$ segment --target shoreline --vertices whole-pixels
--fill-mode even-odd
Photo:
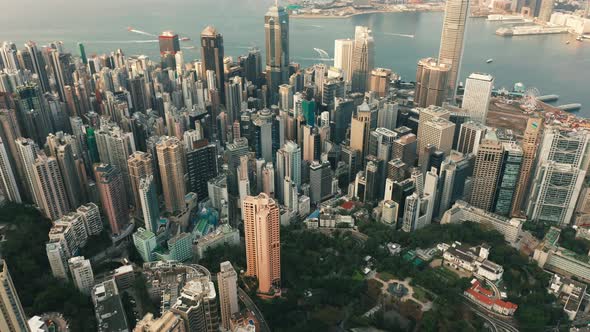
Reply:
[[[444,8],[438,8],[420,9],[412,8],[414,9],[402,10],[388,10],[384,9],[380,10],[373,10],[342,15],[333,15],[311,14],[300,14],[296,15],[290,14],[289,17],[291,19],[343,19],[350,18],[355,16],[373,14],[401,13],[429,12],[444,12]]]

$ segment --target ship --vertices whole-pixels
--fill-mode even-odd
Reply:
[[[487,60],[486,59],[486,63],[488,63],[488,64],[493,62],[493,59],[491,58]]]
[[[183,41],[190,41],[190,38],[188,37],[182,37],[178,40]]]

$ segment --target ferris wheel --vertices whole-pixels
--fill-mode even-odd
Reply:
[[[533,87],[529,88],[527,88],[523,96],[523,106],[528,109],[531,110],[536,110],[538,106],[538,97],[540,96],[540,92],[537,88]]]

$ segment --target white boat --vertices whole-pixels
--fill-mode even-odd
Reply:
[[[487,62],[488,64],[494,61],[493,60],[491,57],[490,59],[486,60],[486,64]]]

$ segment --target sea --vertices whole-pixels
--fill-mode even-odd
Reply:
[[[5,4],[0,22],[0,41],[13,41],[20,47],[28,40],[36,41],[40,46],[60,39],[68,49],[77,54],[77,42],[83,42],[88,55],[107,53],[120,48],[127,55],[145,54],[156,61],[159,57],[156,35],[165,30],[172,30],[192,40],[181,43],[185,56],[185,61],[200,58],[198,37],[202,29],[208,25],[213,25],[223,34],[226,56],[238,56],[246,53],[250,47],[259,47],[264,53],[264,14],[274,0],[110,0],[90,1],[68,0],[18,0]],[[579,42],[569,34],[504,37],[495,35],[495,30],[506,23],[487,21],[483,18],[468,18],[463,59],[460,74],[462,82],[472,72],[488,73],[494,75],[496,88],[512,89],[515,83],[520,82],[528,88],[536,88],[541,95],[556,94],[560,96],[556,104],[581,103],[583,108],[576,113],[583,117],[590,117],[590,40]],[[443,12],[405,12],[368,14],[336,19],[290,19],[290,55],[292,60],[306,66],[316,63],[332,64],[335,38],[353,38],[355,25],[368,25],[374,33],[377,66],[391,69],[405,80],[414,80],[417,60],[426,57],[437,57],[443,17]],[[324,50],[328,55],[322,54],[315,49]],[[486,63],[486,59],[493,59],[492,63]],[[139,32],[131,32],[129,27]]]

